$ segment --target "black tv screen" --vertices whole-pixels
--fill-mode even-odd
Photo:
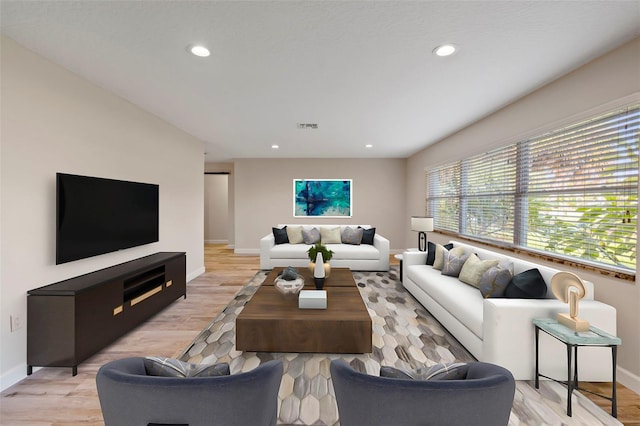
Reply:
[[[159,185],[58,173],[56,177],[57,210],[56,215],[56,264],[64,263],[115,251],[159,241]]]

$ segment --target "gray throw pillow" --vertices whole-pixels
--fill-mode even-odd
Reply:
[[[211,364],[194,364],[181,361],[177,359],[153,356],[144,358],[144,364],[147,375],[154,376],[186,378],[184,377],[202,377],[225,376],[230,374],[229,363]]]
[[[468,257],[463,266],[458,277],[460,281],[479,288],[481,279],[484,273],[489,269],[499,264],[499,260],[480,260],[477,255],[474,253]]]
[[[347,244],[356,245],[360,245],[362,240],[363,232],[363,228],[353,228],[346,226],[342,232],[342,243]]]
[[[420,368],[413,370],[405,370],[392,367],[382,366],[380,370],[380,377],[415,380],[462,380],[466,378],[468,367],[467,363],[454,363],[450,364],[436,364],[430,367]]]
[[[307,229],[303,228],[302,230],[303,240],[305,244],[314,244],[320,241],[320,232],[317,228],[313,227],[315,228]]]
[[[442,274],[448,276],[458,277],[463,266],[465,262],[469,256],[469,254],[465,253],[464,248],[460,247],[451,249],[450,251],[443,251],[443,261]]]
[[[507,261],[501,261],[498,265],[497,265],[488,269],[481,278],[479,284],[479,288],[481,293],[484,298],[498,298],[503,297],[506,288],[512,279],[514,266],[513,262]]]

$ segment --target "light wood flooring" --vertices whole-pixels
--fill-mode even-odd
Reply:
[[[187,300],[180,299],[154,317],[81,364],[75,377],[71,377],[71,370],[66,368],[43,368],[19,383],[2,392],[0,396],[0,424],[37,426],[54,425],[103,425],[95,384],[95,376],[99,367],[108,361],[130,356],[160,355],[174,357],[180,354],[191,342],[230,301],[238,290],[251,279],[259,268],[259,258],[255,256],[239,256],[222,244],[206,244],[205,249],[206,274],[188,284]],[[626,425],[640,425],[640,396],[619,384],[618,389],[618,419]],[[585,384],[602,394],[610,392],[610,384]],[[589,397],[606,411],[610,413],[610,402],[597,397]],[[392,264],[398,263],[391,255]]]

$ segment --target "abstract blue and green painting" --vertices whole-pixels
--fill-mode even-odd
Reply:
[[[352,217],[352,180],[322,179],[313,180],[299,179],[294,179],[294,217]]]

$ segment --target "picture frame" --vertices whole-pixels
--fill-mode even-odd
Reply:
[[[294,217],[344,218],[353,216],[353,184],[352,179],[293,179],[293,211]]]

